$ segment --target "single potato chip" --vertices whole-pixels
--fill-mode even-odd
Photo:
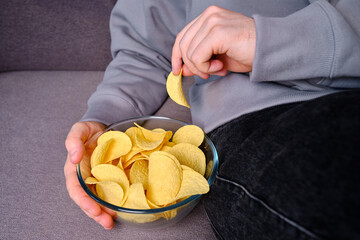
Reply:
[[[127,208],[140,209],[150,209],[150,207],[146,200],[145,191],[142,184],[139,181],[138,183],[134,183],[130,185],[129,191],[129,195],[126,201],[123,206],[123,207]]]
[[[171,147],[167,145],[163,145],[161,149],[159,150],[162,151],[169,152],[169,150],[173,147]]]
[[[135,139],[136,145],[140,147],[141,149],[146,150],[152,150],[158,147],[163,141],[165,136],[166,136],[166,132],[160,132],[162,133],[152,131],[144,128],[135,123],[135,125],[141,130],[136,132]]]
[[[185,166],[182,166],[183,170],[182,172],[183,176],[181,186],[179,191],[177,195],[173,201],[175,201],[179,199],[181,199],[194,195],[207,193],[209,190],[209,185],[206,179],[201,175],[197,172],[190,168]]]
[[[108,181],[101,181],[96,184],[96,190],[98,197],[104,200],[105,201],[117,206],[121,206],[123,204],[124,194],[123,188],[117,183],[116,182]]]
[[[165,132],[165,130],[161,128],[157,128],[150,130],[156,132],[161,133]]]
[[[136,160],[130,169],[130,181],[132,184],[137,183],[142,183],[144,189],[146,190],[148,186],[148,161],[146,160]]]
[[[162,216],[167,220],[169,220],[173,218],[177,215],[177,209],[172,209],[174,210],[170,210],[162,213]]]
[[[134,156],[126,162],[123,163],[124,168],[128,168],[130,165],[139,160],[148,160],[148,156],[142,155],[143,154],[138,154]]]
[[[169,97],[175,102],[180,105],[190,108],[190,106],[187,101],[184,95],[182,85],[182,73],[180,72],[181,73],[177,76],[175,76],[171,71],[167,79],[166,86]]]
[[[107,153],[109,147],[113,140],[114,139],[110,139],[106,141],[105,141],[100,144],[97,145],[92,154],[90,160],[91,168],[93,168],[96,166],[105,162],[105,157]]]
[[[99,182],[96,178],[92,177],[89,177],[85,179],[85,183],[90,185],[91,184],[97,184]]]
[[[152,202],[157,205],[164,205],[170,203],[176,196],[180,188],[182,177],[182,168],[178,166],[173,159],[163,152],[158,151],[151,154],[149,160],[148,183],[148,187],[146,195],[148,199]]]
[[[128,135],[132,142],[133,147],[136,146],[135,137],[137,133],[137,132],[139,129],[136,126],[128,128],[125,132],[126,135]]]
[[[150,209],[150,207],[148,203],[146,198],[144,189],[142,184],[140,183],[135,183],[130,186],[128,198],[127,199],[123,206],[124,208],[139,209]],[[124,213],[118,212],[117,215],[121,218],[125,219],[129,221],[140,223],[151,222],[156,220],[160,217],[159,214],[140,214]]]
[[[92,168],[91,172],[94,177],[98,180],[102,182],[103,181],[110,181],[118,183],[122,188],[124,192],[124,198],[122,203],[125,201],[128,195],[129,187],[129,182],[128,178],[123,170],[116,166],[109,164],[100,164],[93,168]]]
[[[109,139],[113,139],[112,143],[108,149],[105,157],[104,162],[108,162],[120,157],[126,154],[131,150],[132,146],[132,142],[129,136],[123,132],[119,131],[108,131],[101,135],[98,139],[98,144],[100,144],[109,140]]]
[[[195,125],[185,125],[177,130],[174,134],[172,141],[176,144],[181,143],[190,143],[198,147],[200,146],[204,139],[205,134],[201,128]]]
[[[205,155],[202,150],[192,144],[188,143],[179,143],[170,148],[168,151],[170,154],[174,155],[181,165],[185,165],[191,168],[197,172],[204,176],[206,168],[206,159]]]

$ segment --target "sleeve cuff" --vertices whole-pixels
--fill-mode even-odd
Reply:
[[[263,81],[281,81],[305,79],[317,77],[330,77],[332,65],[334,60],[335,48],[334,32],[328,15],[321,4],[320,0],[303,9],[288,16],[283,18],[267,17],[256,15],[254,16],[256,27],[256,37],[257,35],[256,50],[252,72],[250,75],[250,81],[258,82]]]

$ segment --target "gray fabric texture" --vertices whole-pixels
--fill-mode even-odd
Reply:
[[[1,214],[0,223],[0,239],[22,240],[75,239],[95,239],[99,240],[128,239],[215,239],[201,202],[190,215],[176,225],[168,228],[155,230],[141,230],[128,227],[117,223],[112,231],[106,231],[97,223],[85,215],[81,210],[69,197],[66,189],[63,168],[67,153],[63,142],[72,124],[79,120],[86,109],[86,101],[103,77],[104,72],[98,71],[21,71],[17,72],[0,73],[0,135],[1,139],[0,150],[0,210]],[[186,121],[190,120],[189,111],[185,112],[171,102],[167,102],[159,112]]]
[[[111,59],[109,48],[110,44],[109,23],[110,12],[116,0],[72,1],[48,1],[36,0],[30,1],[10,0],[0,2],[0,28],[1,32],[0,43],[0,71],[23,70],[104,70]]]

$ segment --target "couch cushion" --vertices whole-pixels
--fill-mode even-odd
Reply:
[[[72,124],[80,119],[86,109],[86,102],[89,97],[103,77],[103,72],[21,71],[21,72],[0,73],[0,134],[1,138],[0,151],[0,172],[1,186],[0,211],[2,215],[0,219],[0,239],[107,239],[214,239],[213,234],[202,204],[198,205],[190,215],[175,226],[159,230],[139,230],[127,227],[117,223],[113,231],[106,231],[99,225],[83,213],[69,197],[65,185],[63,168],[67,153],[64,144],[66,136]],[[185,110],[176,111],[176,107],[170,100],[166,105],[176,112],[178,118],[187,121],[191,118]],[[165,110],[160,109],[159,113]]]
[[[48,1],[36,0],[28,1],[10,0],[1,2],[0,13],[0,71],[23,70],[104,70],[111,59],[110,52],[110,44],[109,23],[110,13],[116,0],[95,0],[89,1],[85,0],[69,1]]]

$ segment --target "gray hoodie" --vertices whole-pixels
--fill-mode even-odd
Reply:
[[[254,18],[256,26],[256,49],[252,72],[247,74],[229,72],[225,77],[212,76],[207,80],[196,77],[194,85],[190,87],[189,99],[193,123],[203,128],[207,132],[241,115],[281,104],[308,100],[336,92],[360,87],[360,0],[311,1],[303,0],[234,0],[212,1],[196,0],[192,1],[164,0],[119,0],[112,11],[110,23],[112,61],[106,70],[103,81],[88,101],[88,109],[81,121],[98,121],[106,124],[141,115],[151,115],[160,107],[167,97],[165,84],[167,76],[171,70],[171,54],[176,35],[188,23],[199,15],[209,6],[213,4],[235,11]]]

